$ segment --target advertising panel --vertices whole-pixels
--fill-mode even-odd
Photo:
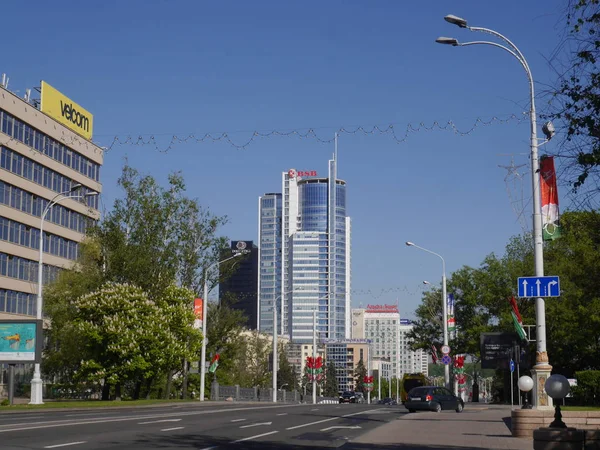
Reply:
[[[231,241],[231,248],[232,254],[246,254],[251,253],[251,249],[253,248],[253,241]]]
[[[483,369],[500,369],[509,370],[510,360],[515,357],[515,352],[519,352],[519,363],[522,368],[527,368],[529,365],[529,353],[527,347],[520,345],[521,341],[519,337],[516,333],[500,332],[495,333],[481,333],[480,338],[481,363]]]
[[[91,140],[93,132],[93,115],[89,112],[44,81],[41,81],[41,99],[40,110],[68,128],[79,134],[88,140]]]
[[[42,336],[42,321],[32,320],[0,320],[0,363],[6,363],[10,364],[21,363],[33,363],[40,362],[41,358]]]
[[[195,318],[193,327],[197,329],[202,329],[203,327],[203,299],[197,297],[194,301],[194,312]]]

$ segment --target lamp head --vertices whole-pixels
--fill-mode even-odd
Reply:
[[[82,187],[82,185],[78,183],[73,185],[72,185],[70,189],[70,192],[74,192]]]
[[[520,390],[524,392],[528,392],[532,390],[533,388],[534,383],[532,378],[526,375],[519,377],[518,384],[518,386]]]
[[[436,43],[454,46],[456,46],[460,45],[459,41],[457,39],[448,37],[439,37],[436,39]]]
[[[405,244],[407,246],[414,246],[415,244],[409,241],[406,241]]]
[[[458,26],[461,28],[467,28],[467,21],[464,19],[454,15],[446,15],[443,19],[450,23]]]
[[[549,396],[556,400],[564,399],[568,394],[570,390],[570,385],[568,379],[564,376],[559,374],[555,374],[550,376],[545,383],[545,389]]]
[[[424,280],[422,283],[426,285],[429,285],[431,283],[428,281]]]
[[[548,141],[556,134],[555,128],[552,122],[548,121],[542,126],[542,130]]]
[[[91,191],[87,193],[83,196],[87,197],[90,197],[99,195],[99,193],[95,191]]]

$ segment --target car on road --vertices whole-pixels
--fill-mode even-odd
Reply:
[[[435,386],[423,386],[414,388],[408,392],[407,399],[404,404],[405,408],[411,413],[421,410],[440,412],[443,410],[454,410],[458,413],[462,412],[464,408],[464,403],[462,399],[456,396],[446,388]]]
[[[339,403],[356,403],[357,401],[355,393],[350,391],[344,391],[339,397]]]
[[[397,405],[397,403],[395,399],[388,397],[380,400],[379,400],[378,404],[393,406]]]

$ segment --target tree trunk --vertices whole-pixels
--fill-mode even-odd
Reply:
[[[151,377],[146,380],[146,397],[145,395],[146,400],[149,400],[150,398],[152,385],[153,381],[153,377]]]
[[[119,381],[115,386],[115,401],[120,401],[122,400],[121,395],[121,384]]]
[[[106,401],[110,400],[110,385],[109,383],[105,381],[102,388],[102,395],[101,399],[104,401]]]
[[[142,381],[140,380],[138,380],[135,385],[133,396],[133,400],[138,400],[140,396],[141,387],[142,385]]]
[[[172,370],[168,372],[167,377],[167,382],[165,395],[165,399],[170,399],[170,395],[172,386],[172,382],[173,372]]]
[[[184,358],[183,363],[183,377],[182,392],[182,396],[184,400],[187,399],[188,383],[188,362],[186,358]]]

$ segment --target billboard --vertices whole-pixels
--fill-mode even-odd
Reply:
[[[93,130],[93,115],[79,105],[45,82],[41,80],[41,99],[40,110],[68,128],[79,134],[85,138],[91,141]]]
[[[231,248],[232,254],[246,254],[251,253],[251,249],[253,248],[253,241],[231,241]]]
[[[0,363],[6,363],[10,364],[21,363],[39,363],[41,360],[42,346],[42,320],[0,320]]]
[[[516,353],[519,353],[519,363],[522,368],[529,368],[529,356],[528,347],[520,345],[521,341],[517,333],[499,332],[494,333],[481,333],[480,338],[481,363],[483,369],[509,369],[510,359],[515,359],[516,364]]]
[[[197,299],[194,299],[194,312],[195,318],[193,327],[197,329],[202,329],[203,327],[203,299],[199,298],[195,298]]]

